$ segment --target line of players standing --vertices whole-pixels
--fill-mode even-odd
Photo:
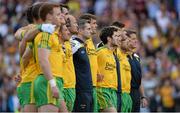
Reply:
[[[97,30],[96,16],[91,14],[82,14],[77,21],[73,15],[69,14],[69,6],[62,4],[58,4],[47,2],[38,2],[30,6],[26,12],[27,19],[30,23],[28,25],[21,28],[15,33],[15,37],[19,40],[19,49],[21,58],[20,61],[20,73],[15,78],[17,85],[18,98],[19,98],[21,106],[21,111],[28,112],[48,112],[46,111],[56,112],[60,111],[65,112],[121,112],[139,112],[140,108],[140,103],[141,101],[143,106],[147,106],[147,98],[145,97],[143,89],[141,85],[141,71],[140,58],[136,53],[135,54],[138,42],[135,30],[125,28],[124,24],[117,21],[110,26],[105,27],[100,31],[99,36],[101,42],[95,47],[92,38],[96,36]]]

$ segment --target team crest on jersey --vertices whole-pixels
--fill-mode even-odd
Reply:
[[[115,68],[117,67],[113,64],[109,62],[107,62],[106,65],[105,70],[110,70],[111,71]]]
[[[95,49],[87,48],[87,51],[88,55],[97,55],[96,52],[96,50]]]
[[[82,52],[81,50],[81,54],[85,54],[85,53],[84,49]]]

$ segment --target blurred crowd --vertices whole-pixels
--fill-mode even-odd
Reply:
[[[132,28],[137,30],[139,39],[139,48],[137,52],[140,55],[141,59],[143,76],[142,83],[145,89],[145,93],[149,100],[149,104],[148,108],[142,108],[141,111],[180,111],[180,0],[48,0],[51,1],[65,3],[70,7],[70,13],[78,17],[81,13],[90,13],[96,15],[98,19],[98,26],[100,30],[102,27],[110,25],[113,21],[117,20],[123,22],[127,28]],[[28,24],[24,15],[24,11],[28,8],[27,7],[37,1],[48,1],[46,0],[0,0],[0,112],[6,111],[10,112],[17,111],[19,107],[19,103],[16,94],[16,87],[13,78],[19,70],[19,62],[18,43],[15,39],[13,35],[17,29]],[[94,42],[98,44],[99,39],[95,37]]]

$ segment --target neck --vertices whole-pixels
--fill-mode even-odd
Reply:
[[[59,43],[63,44],[64,42],[64,40],[60,37],[59,39]]]
[[[123,49],[121,49],[122,54],[123,53],[127,53],[127,50]]]
[[[108,50],[109,49],[113,51],[117,48],[111,45],[113,44],[107,43]]]
[[[41,21],[39,20],[35,20],[34,23],[37,24],[41,24]]]
[[[53,23],[49,20],[46,20],[45,23]]]
[[[133,53],[135,53],[137,50],[137,48],[132,48],[131,51]]]
[[[92,35],[92,37],[97,37],[97,33],[95,33],[90,35]]]
[[[76,35],[78,35],[78,33],[72,33],[71,31],[71,36]]]
[[[122,49],[121,48],[122,53],[124,53],[130,55],[134,52],[128,50]]]
[[[80,38],[84,43],[86,40],[87,39],[80,34],[78,34],[78,38]]]

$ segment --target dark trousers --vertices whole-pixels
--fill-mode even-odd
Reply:
[[[93,112],[93,93],[91,92],[76,92],[76,97],[75,101],[74,108],[73,112]]]
[[[131,90],[130,94],[133,102],[132,111],[133,112],[140,112],[140,93],[139,89],[131,89]]]
[[[175,112],[175,110],[174,106],[170,108],[164,107],[163,105],[162,110],[162,112]]]
[[[120,112],[121,112],[121,93],[119,92],[117,92],[117,111]]]

